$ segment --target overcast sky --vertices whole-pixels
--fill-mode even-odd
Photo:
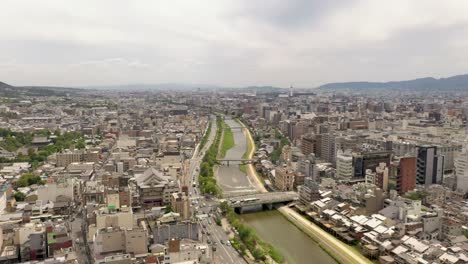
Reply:
[[[2,0],[0,18],[0,80],[14,85],[66,85],[70,86],[169,82],[224,85],[229,86],[262,85],[314,87],[327,82],[367,80],[374,81],[398,80],[429,76],[440,77],[468,73],[468,1],[428,0],[357,1],[347,0],[239,0],[147,1],[93,0],[63,1],[43,0]]]

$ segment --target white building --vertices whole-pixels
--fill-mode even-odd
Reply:
[[[336,176],[339,178],[352,178],[354,174],[353,161],[352,154],[349,152],[343,152],[342,150],[338,150],[336,158]]]
[[[455,156],[455,173],[456,179],[457,191],[464,193],[468,193],[468,153],[465,148]]]

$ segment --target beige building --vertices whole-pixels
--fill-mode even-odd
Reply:
[[[65,151],[56,154],[56,159],[57,161],[56,166],[59,167],[67,167],[70,163],[87,162],[98,162],[99,160],[99,153],[98,151],[94,151],[72,150],[74,151],[69,150],[65,150]]]
[[[179,213],[182,219],[185,220],[190,218],[191,216],[190,205],[190,201],[188,197],[182,192],[178,192],[180,193],[172,193],[171,206],[174,212]]]
[[[292,191],[294,186],[294,179],[295,175],[293,170],[286,166],[282,166],[284,167],[279,167],[276,169],[275,180],[275,187],[279,189],[281,191]]]
[[[148,252],[148,233],[144,228],[140,228],[126,229],[119,227],[106,227],[108,228],[99,229],[93,239],[94,245],[94,253],[97,258],[101,258],[109,254],[113,254],[117,252],[131,254],[136,255],[143,254]]]

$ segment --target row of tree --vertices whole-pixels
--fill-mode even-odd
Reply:
[[[200,173],[199,182],[200,190],[205,193],[217,196],[221,195],[221,191],[217,184],[216,180],[214,177],[214,167],[217,161],[218,150],[221,139],[223,122],[221,117],[217,115],[216,121],[218,129],[217,130],[214,141],[206,152],[203,158],[202,162],[200,166]]]

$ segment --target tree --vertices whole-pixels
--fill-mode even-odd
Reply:
[[[21,192],[16,192],[14,195],[14,197],[17,202],[22,201],[24,201],[26,196],[26,195]]]
[[[220,203],[220,208],[223,213],[227,213],[230,207],[229,206],[227,201],[222,201],[224,202]]]
[[[170,204],[168,204],[167,206],[166,204],[165,211],[166,215],[168,213],[173,212],[173,210]]]
[[[25,173],[27,174],[23,174],[19,179],[16,184],[17,187],[26,187],[34,184],[38,184],[42,185],[46,183],[38,176],[36,176],[30,173]]]

